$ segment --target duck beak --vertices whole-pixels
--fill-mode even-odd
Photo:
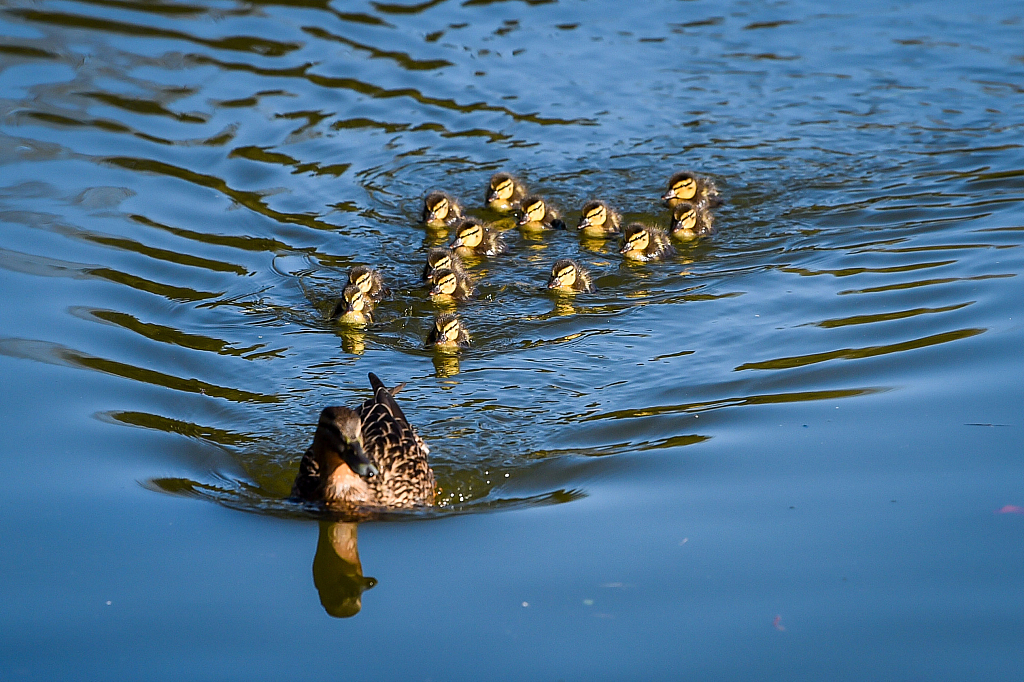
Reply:
[[[582,218],[577,226],[577,230],[581,230],[591,226],[590,220],[586,217]]]
[[[379,470],[366,456],[361,444],[357,442],[351,444],[351,455],[347,462],[352,470],[361,477],[372,477],[379,474]]]
[[[528,214],[527,213],[523,213],[523,215],[518,219],[517,224],[521,226],[526,224],[530,222],[530,219]]]
[[[457,237],[449,246],[450,249],[453,249],[458,248],[463,246],[463,242],[461,238],[462,237]]]
[[[559,279],[556,277],[551,277],[547,283],[546,288],[551,289],[556,288],[559,284]]]
[[[667,201],[672,199],[676,197],[672,191],[668,191],[661,198],[663,201]]]

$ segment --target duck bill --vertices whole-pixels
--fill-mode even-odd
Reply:
[[[670,191],[666,193],[660,198],[664,201],[668,201],[672,200],[676,198],[675,194]]]
[[[583,218],[577,226],[577,230],[583,230],[588,228],[592,226],[590,220]]]
[[[630,251],[632,250],[632,249],[631,245],[627,243],[620,248],[619,253],[621,254],[625,254]]]
[[[546,288],[551,289],[555,289],[560,288],[561,282],[559,278],[553,277],[549,279]]]
[[[517,221],[517,225],[522,226],[532,222],[527,213],[523,215]]]
[[[357,442],[351,444],[351,447],[346,458],[346,462],[353,471],[360,477],[372,477],[379,474],[379,470],[367,457],[361,445]]]
[[[453,249],[459,248],[464,246],[463,242],[461,238],[456,238],[449,246],[448,248]]]

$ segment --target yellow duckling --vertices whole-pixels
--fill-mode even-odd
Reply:
[[[441,313],[435,317],[433,324],[425,345],[446,348],[454,348],[469,347],[472,338],[459,318],[454,313]]]
[[[466,218],[456,226],[456,237],[449,247],[461,256],[492,256],[504,253],[508,250],[500,232],[486,226],[481,222],[473,218]]]
[[[440,191],[434,191],[425,196],[422,218],[422,222],[429,227],[436,228],[447,228],[463,218],[463,210],[458,201],[448,194]]]
[[[554,263],[547,285],[547,289],[555,289],[567,292],[590,292],[594,290],[592,279],[588,272],[573,260],[569,259],[560,259]]]
[[[637,223],[632,223],[624,229],[622,246],[620,252],[626,259],[645,262],[659,260],[675,255],[676,252],[665,232],[660,229]]]
[[[682,201],[687,201],[691,203],[699,210],[716,207],[722,203],[717,189],[712,180],[686,171],[675,173],[670,179],[667,190],[662,199],[668,207],[673,208]]]
[[[498,212],[507,213],[519,208],[521,201],[526,194],[525,188],[520,181],[510,174],[500,171],[491,177],[486,194],[485,202],[487,207]]]
[[[350,510],[414,508],[433,505],[435,493],[435,478],[427,460],[429,449],[408,421],[394,397],[402,385],[390,390],[371,372],[369,378],[374,394],[355,409],[337,406],[327,407],[321,413],[312,443],[303,456],[292,491],[292,497],[309,501],[322,502],[330,507]]]
[[[697,209],[691,202],[680,202],[674,207],[670,233],[672,237],[683,240],[692,240],[698,237],[711,234],[714,217],[710,211]]]
[[[349,273],[349,284],[357,286],[364,295],[371,299],[374,303],[378,302],[391,295],[391,291],[385,284],[382,276],[379,271],[367,266],[356,266],[351,269]]]
[[[559,217],[558,212],[547,203],[543,198],[534,195],[523,199],[520,204],[520,216],[517,222],[518,226],[526,230],[565,229],[565,224]]]
[[[585,204],[581,211],[581,218],[577,228],[584,235],[590,237],[606,237],[613,234],[619,234],[620,228],[621,216],[603,201],[593,200]]]
[[[422,279],[425,283],[431,280],[435,271],[446,269],[451,270],[462,277],[466,275],[461,258],[451,249],[447,248],[433,248],[428,253],[423,273]]]
[[[339,322],[348,324],[365,325],[372,322],[373,301],[357,286],[350,283],[343,291],[342,299],[338,303],[332,313],[331,317]]]
[[[432,299],[443,301],[450,300],[465,301],[471,298],[474,293],[472,284],[467,276],[461,276],[449,269],[434,271],[431,282],[432,287],[429,293]]]

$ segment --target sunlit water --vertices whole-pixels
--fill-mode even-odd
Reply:
[[[1,678],[291,679],[299,675],[360,679],[1015,679],[1024,675],[1024,453],[1021,448],[1024,192],[1024,12],[1015,2],[869,4],[656,2],[209,3],[7,1],[0,12],[0,341],[4,410]],[[498,169],[513,171],[577,223],[583,202],[599,196],[634,220],[667,224],[659,198],[670,174],[686,167],[714,178],[727,202],[716,213],[716,233],[658,264],[624,263],[616,241],[581,241],[573,229],[529,236],[503,223],[511,254],[470,264],[479,295],[459,308],[474,345],[455,355],[423,348],[436,309],[419,280],[427,248],[448,239],[417,224],[425,192],[443,187],[479,216],[487,180]],[[355,528],[285,500],[321,407],[364,400],[369,370],[405,387],[399,401],[430,447],[441,491],[435,511],[398,514]],[[366,329],[337,326],[329,317],[352,264],[380,267],[395,292]],[[543,289],[552,262],[572,256],[594,274],[597,292],[566,297]]]

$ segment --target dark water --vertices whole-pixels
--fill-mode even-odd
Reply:
[[[73,2],[4,2],[0,11],[0,360],[2,391],[0,679],[583,679],[1006,680],[1024,677],[1024,455],[1022,440],[1024,309],[1024,9],[1017,3],[609,2],[209,3],[88,0]],[[684,167],[712,176],[728,201],[717,214],[717,233],[662,264],[625,265],[612,242],[582,242],[570,231],[530,239],[510,230],[511,255],[475,265],[480,297],[460,308],[475,345],[457,357],[422,350],[434,308],[416,281],[432,236],[415,224],[424,192],[441,186],[478,208],[490,173],[512,169],[576,220],[584,199],[601,196],[635,220],[666,221],[658,198],[670,173]],[[368,370],[407,384],[400,404],[431,446],[441,490],[437,512],[355,525],[333,524],[284,501],[321,406],[363,400]],[[363,262],[381,267],[396,292],[367,330],[340,329],[328,319],[348,268]],[[541,289],[552,261],[575,256],[595,273],[598,292],[567,299]]]

